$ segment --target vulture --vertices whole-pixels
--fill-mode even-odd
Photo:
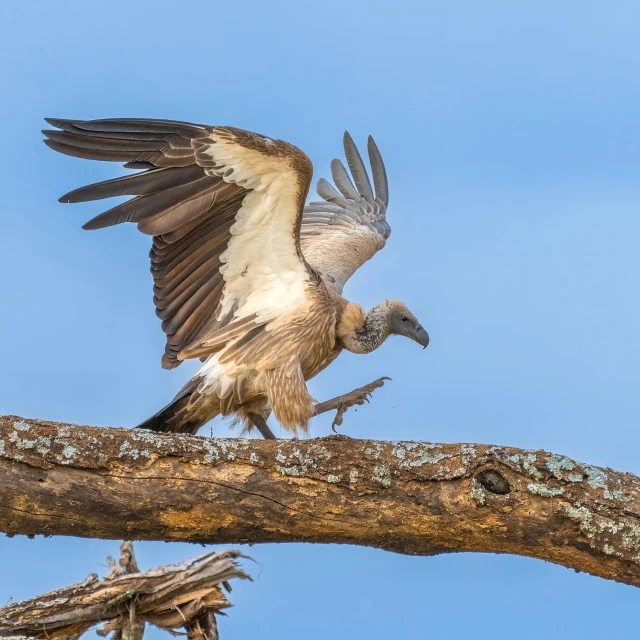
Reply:
[[[330,164],[334,185],[321,178],[316,187],[322,200],[305,205],[312,178],[312,162],[293,144],[229,126],[208,126],[177,121],[142,119],[68,120],[45,119],[54,129],[44,131],[46,144],[55,151],[84,159],[121,162],[135,173],[82,187],[59,198],[62,203],[76,203],[120,196],[134,196],[88,221],[83,228],[91,231],[130,221],[153,239],[150,254],[154,304],[167,340],[161,366],[170,370],[186,359],[199,358],[204,364],[170,403],[138,427],[167,432],[194,433],[216,415],[228,416],[247,431],[256,427],[264,437],[274,437],[265,421],[272,412],[284,430],[307,432],[309,420],[320,410],[305,383],[332,363],[343,349],[363,355],[376,349],[391,335],[406,336],[425,348],[430,336],[403,302],[387,298],[368,311],[343,297],[343,287],[356,270],[384,246],[391,230],[386,218],[389,196],[386,169],[375,141],[369,136],[368,152],[373,183],[351,135],[344,133],[344,150],[349,170],[337,159]],[[378,382],[329,402],[340,416],[349,405],[361,404]]]

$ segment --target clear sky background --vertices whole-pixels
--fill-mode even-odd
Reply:
[[[169,373],[159,368],[164,339],[153,311],[147,237],[124,225],[98,232],[82,232],[81,225],[102,210],[104,203],[60,205],[56,198],[71,189],[125,172],[117,166],[55,155],[40,142],[44,118],[156,117],[247,128],[300,145],[315,163],[316,178],[328,175],[346,127],[360,145],[373,133],[388,166],[391,200],[388,216],[393,232],[386,248],[348,283],[345,295],[367,307],[388,296],[404,299],[432,335],[428,350],[397,337],[369,356],[346,354],[309,385],[315,397],[322,400],[386,374],[394,379],[366,407],[347,415],[343,431],[355,437],[479,442],[548,449],[590,463],[640,473],[640,331],[638,291],[640,219],[640,6],[638,2],[468,0],[171,2],[6,0],[0,4],[1,179],[0,323],[3,363],[0,369],[0,412],[87,424],[133,426],[166,403],[194,370],[191,362]],[[636,637],[639,594],[634,589],[533,560],[504,556],[463,554],[417,559],[363,548],[314,545],[265,545],[245,549],[260,565],[247,565],[256,582],[235,585],[229,617],[221,622],[223,640],[246,638],[477,638]],[[30,597],[104,571],[104,556],[117,552],[118,543],[80,539],[0,539],[0,603]],[[139,565],[148,568],[201,553],[199,545],[138,543]],[[331,416],[313,421],[312,436],[328,435]],[[228,434],[216,421],[215,433]]]

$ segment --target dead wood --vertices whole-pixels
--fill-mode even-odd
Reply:
[[[111,634],[112,640],[142,640],[145,622],[174,633],[182,629],[190,640],[218,640],[215,613],[231,606],[223,592],[231,578],[249,578],[237,565],[238,552],[209,553],[181,563],[143,572],[138,572],[130,541],[121,544],[121,556],[119,564],[111,559],[109,576],[100,582],[94,573],[81,583],[52,592],[24,602],[12,604],[0,609],[0,637],[25,637],[55,640],[74,640],[90,628],[100,623],[105,623],[98,635]]]
[[[141,430],[83,427],[15,417],[0,417],[0,530],[10,535],[66,535],[118,539],[177,540],[210,543],[316,542],[357,544],[410,554],[428,555],[459,551],[510,553],[538,558],[627,584],[640,585],[640,479],[632,475],[579,463],[559,455],[499,446],[468,444],[395,443],[337,437],[305,440],[245,440],[157,434]]]

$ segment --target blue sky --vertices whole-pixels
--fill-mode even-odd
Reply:
[[[104,204],[60,205],[56,198],[76,187],[120,174],[120,167],[52,154],[40,141],[44,117],[155,117],[238,126],[287,140],[303,148],[315,164],[316,178],[327,174],[346,127],[360,145],[373,133],[389,170],[391,237],[385,249],[350,281],[345,294],[366,307],[388,296],[403,299],[431,333],[428,350],[396,338],[368,357],[346,354],[309,385],[314,396],[322,400],[386,374],[394,379],[365,407],[347,415],[343,430],[354,437],[482,442],[552,450],[586,462],[640,474],[639,372],[640,100],[640,5],[636,2],[359,1],[210,3],[11,0],[0,4],[2,238],[0,412],[88,424],[133,426],[167,402],[195,368],[189,363],[169,373],[159,368],[164,339],[152,308],[147,239],[129,225],[88,233],[80,229]],[[223,638],[331,638],[513,637],[631,637],[637,626],[637,594],[633,589],[538,561],[508,556],[458,554],[433,558],[412,558],[361,548],[314,545],[265,545],[245,549],[260,565],[247,565],[256,582],[236,585],[229,617],[221,622]],[[84,578],[117,551],[117,543],[79,539],[0,539],[0,603],[31,596]],[[139,563],[146,568],[196,555],[202,548],[188,544],[138,543]],[[331,418],[325,415],[312,425],[313,436],[328,435]],[[501,593],[499,609],[484,594]],[[213,423],[216,434],[228,434],[223,425]]]

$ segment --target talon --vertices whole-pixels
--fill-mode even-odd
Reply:
[[[390,380],[390,377],[383,377],[375,381],[351,392],[324,402],[316,404],[315,415],[320,415],[320,414],[333,409],[337,412],[332,425],[332,431],[338,435],[336,427],[342,425],[344,414],[352,407],[362,406],[366,403],[370,403],[370,399],[375,389],[382,387],[385,380]]]

